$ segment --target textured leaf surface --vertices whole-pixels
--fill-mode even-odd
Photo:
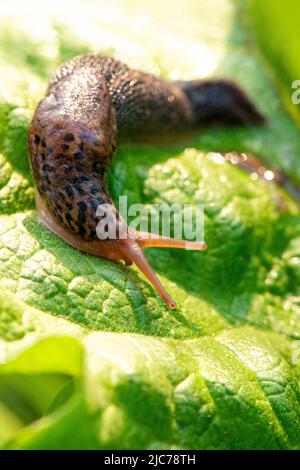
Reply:
[[[177,7],[173,2],[109,2],[86,2],[84,7],[73,1],[71,10],[58,2],[28,9],[13,1],[3,9],[0,27],[1,100],[0,110],[0,360],[0,444],[5,448],[37,449],[54,448],[128,448],[271,449],[300,448],[299,366],[293,360],[296,342],[300,337],[300,216],[297,204],[282,188],[253,178],[220,158],[220,151],[249,152],[262,157],[267,163],[285,171],[296,184],[300,184],[300,134],[276,88],[274,76],[256,49],[245,27],[245,12],[238,3],[225,0],[201,2],[191,0]],[[210,248],[204,253],[148,249],[147,255],[157,273],[177,302],[178,309],[170,313],[143,277],[134,269],[83,254],[67,246],[38,223],[34,212],[33,183],[28,164],[26,142],[28,124],[37,101],[43,94],[49,76],[62,61],[77,54],[91,51],[111,54],[134,66],[174,79],[213,75],[234,78],[245,89],[268,119],[268,126],[260,129],[212,129],[203,131],[186,142],[159,146],[122,146],[110,172],[110,189],[114,198],[126,193],[130,203],[205,203],[206,240]]]

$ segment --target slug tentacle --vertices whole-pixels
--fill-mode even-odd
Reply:
[[[168,307],[168,308],[172,310],[176,308],[176,304],[167,292],[157,277],[146,258],[143,252],[141,243],[136,239],[132,239],[130,238],[126,240],[122,240],[122,245],[125,255],[134,263],[147,278],[156,290],[160,295]]]
[[[140,243],[144,247],[157,247],[174,248],[178,248],[190,250],[195,250],[204,251],[207,247],[206,243],[202,241],[190,241],[179,239],[171,238],[164,236],[156,236],[151,233],[145,232],[136,232],[136,238]]]
[[[203,250],[207,247],[204,242],[192,242],[138,232],[129,229],[117,211],[108,192],[106,180],[107,172],[115,152],[117,139],[137,139],[188,130],[207,122],[220,120],[232,124],[264,124],[264,119],[247,97],[235,84],[226,80],[196,80],[188,82],[167,82],[156,76],[131,69],[121,62],[112,58],[94,55],[76,57],[59,68],[50,83],[45,96],[38,105],[29,130],[29,150],[32,169],[36,187],[36,204],[40,220],[50,230],[72,246],[87,253],[113,260],[124,260],[127,265],[135,263],[152,284],[170,309],[175,308],[175,303],[165,290],[144,256],[143,247],[170,247]],[[116,222],[117,238],[99,239],[97,232],[99,217],[96,213],[99,207],[105,208],[102,217],[108,216]],[[123,238],[118,236],[121,232],[127,236]]]

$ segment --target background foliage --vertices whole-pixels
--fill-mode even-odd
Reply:
[[[3,448],[33,449],[74,448],[123,448],[273,449],[300,448],[299,366],[295,357],[300,331],[300,221],[298,205],[281,187],[258,180],[227,163],[220,164],[214,152],[231,151],[255,153],[271,165],[284,170],[296,185],[300,182],[300,136],[295,120],[298,111],[290,106],[290,82],[299,79],[297,1],[234,2],[227,0],[172,2],[105,1],[71,2],[12,1],[1,5],[0,34],[0,213],[0,352],[4,362],[0,367],[0,443]],[[217,128],[203,131],[184,143],[165,146],[123,146],[119,151],[110,173],[111,195],[127,194],[131,202],[206,203],[206,240],[210,248],[204,253],[149,249],[147,255],[159,276],[177,302],[178,310],[169,312],[149,285],[136,270],[82,254],[65,244],[37,223],[34,209],[32,180],[28,164],[26,137],[29,122],[37,102],[43,94],[49,77],[61,62],[78,53],[99,52],[118,57],[129,64],[171,79],[219,76],[234,78],[248,93],[268,120],[266,128],[233,129]]]

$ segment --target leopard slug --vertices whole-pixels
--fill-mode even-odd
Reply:
[[[32,171],[36,187],[36,205],[40,221],[54,233],[72,246],[84,252],[112,260],[124,260],[127,265],[135,263],[153,285],[170,309],[174,309],[176,304],[163,287],[144,255],[143,248],[151,246],[205,249],[205,244],[201,242],[188,242],[161,236],[153,239],[150,233],[138,232],[127,227],[114,205],[107,188],[106,175],[116,150],[117,140],[159,136],[196,128],[211,121],[240,125],[263,125],[264,118],[238,86],[229,80],[213,79],[176,82],[167,82],[156,76],[131,69],[123,63],[113,58],[97,55],[88,55],[76,57],[62,65],[56,72],[47,89],[45,97],[39,102],[29,129],[29,151]],[[109,216],[115,220],[118,233],[125,233],[126,237],[102,240],[97,237],[96,227],[99,221],[96,213],[98,206],[108,207]]]

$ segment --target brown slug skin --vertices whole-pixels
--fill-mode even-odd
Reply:
[[[162,237],[151,241],[151,234],[135,232],[127,228],[118,213],[107,190],[106,175],[116,149],[117,137],[131,140],[143,137],[152,137],[195,128],[212,121],[241,125],[262,124],[264,119],[247,97],[234,83],[226,80],[196,80],[184,82],[166,82],[158,77],[131,69],[121,62],[112,58],[96,55],[76,57],[60,67],[48,87],[46,94],[37,107],[29,130],[29,151],[33,175],[37,189],[36,196],[37,207],[41,221],[51,230],[72,246],[91,254],[114,260],[124,259],[127,264],[135,263],[139,267],[162,296],[169,308],[175,308],[175,303],[166,292],[147,262],[142,250],[146,246],[163,246],[186,247],[186,242]],[[96,216],[97,207],[109,203],[109,210],[117,222],[117,228],[127,233],[127,239],[99,240],[95,231],[100,218]],[[199,242],[188,243],[189,248],[204,249],[205,245]]]

